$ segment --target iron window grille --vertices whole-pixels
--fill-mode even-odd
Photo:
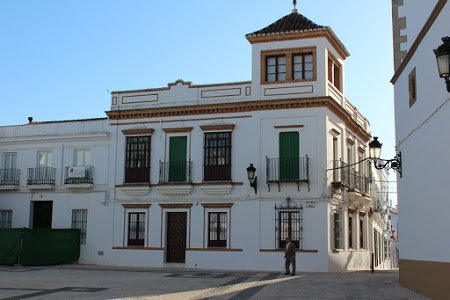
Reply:
[[[333,214],[333,218],[334,236],[334,248],[336,249],[340,249],[342,248],[341,243],[341,234],[342,230],[341,221],[341,214],[338,212],[334,212]]]
[[[370,193],[370,184],[372,183],[370,171],[370,166],[364,167],[365,162],[361,162],[357,169],[362,171],[356,171],[354,166],[352,166],[340,160],[333,160],[333,168],[332,183],[334,187],[344,187],[350,190],[358,191],[362,194],[369,195]],[[369,174],[367,176],[364,169],[369,170]],[[370,161],[367,163],[370,164]]]
[[[151,136],[139,136],[135,137],[126,137],[126,149],[125,172],[125,183],[141,183],[150,182],[150,158],[151,140]]]
[[[360,249],[364,249],[364,220],[362,219],[360,219],[360,229],[359,227],[360,231]]]
[[[191,161],[171,162],[164,162],[160,161],[160,165],[159,182],[162,183],[169,183],[180,182],[191,183],[192,181],[191,177],[192,163]]]
[[[73,209],[72,212],[72,224],[71,228],[74,229],[80,229],[80,243],[82,244],[86,244],[87,221],[87,209]]]
[[[350,216],[348,218],[348,247],[349,249],[353,249],[354,248],[353,243],[353,218],[354,217]]]
[[[221,247],[225,248],[227,245],[227,237],[228,217],[226,212],[208,212],[208,247]]]
[[[0,228],[11,228],[12,226],[12,210],[0,210]]]
[[[143,212],[130,212],[128,215],[128,246],[144,246],[145,240],[145,213]]]
[[[209,133],[204,133],[204,181],[225,180],[231,180],[231,132],[213,132]]]
[[[279,206],[275,205],[275,240],[276,248],[283,249],[286,247],[286,239],[289,237],[294,244],[298,249],[302,249],[302,230],[303,232],[302,222],[303,206],[298,207],[296,203],[292,203],[290,200],[286,202],[282,203]]]

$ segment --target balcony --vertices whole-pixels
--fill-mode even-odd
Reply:
[[[0,169],[0,190],[7,190],[16,189],[19,187],[20,179],[20,170],[18,169]]]
[[[341,161],[333,161],[333,174],[332,185],[335,187],[344,187],[348,189],[348,191],[354,191],[358,192],[362,195],[369,195],[371,179],[362,172],[355,170],[355,166],[351,166]],[[358,169],[362,169],[363,165],[359,165]]]
[[[231,164],[226,164],[222,165],[214,165],[204,166],[204,170],[203,179],[205,181],[231,181]]]
[[[150,184],[150,167],[126,167],[125,170],[125,183],[146,183]]]
[[[282,158],[266,158],[267,182],[270,192],[270,184],[275,183],[278,185],[278,189],[280,192],[280,183],[297,183],[298,192],[300,189],[300,183],[308,183],[308,192],[310,189],[309,182],[309,157],[308,156],[304,157]]]
[[[27,184],[30,189],[51,189],[54,187],[55,183],[55,176],[56,170],[55,168],[47,167],[39,167],[37,168],[28,168]]]
[[[65,168],[65,178],[64,183],[67,188],[85,188],[93,186],[93,166],[84,166],[78,167],[72,166]]]
[[[192,189],[192,181],[191,177],[192,163],[191,161],[171,162],[160,162],[159,177],[159,184],[158,189],[162,195],[186,195],[190,193]]]

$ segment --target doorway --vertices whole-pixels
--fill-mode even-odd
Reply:
[[[32,212],[33,210],[32,228],[48,228],[50,229],[52,225],[52,207],[53,202],[51,201],[33,201]]]
[[[186,245],[187,214],[186,212],[167,212],[167,226],[166,249],[166,262],[171,263],[185,263]]]

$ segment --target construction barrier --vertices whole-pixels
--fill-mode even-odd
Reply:
[[[71,263],[77,261],[80,255],[80,229],[33,229],[24,228],[20,229],[0,229],[0,265],[10,265],[19,264],[27,266],[47,265],[51,265]]]

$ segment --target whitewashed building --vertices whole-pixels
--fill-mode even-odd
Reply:
[[[450,3],[446,0],[421,1],[417,0],[393,1],[395,73],[392,79],[395,90],[396,146],[402,157],[403,175],[398,180],[398,188],[400,245],[400,283],[410,288],[435,299],[448,299],[450,292],[448,281],[450,277],[450,240],[448,236],[449,223],[447,213],[450,208],[447,189],[449,162],[446,156],[450,149],[450,143],[443,132],[449,127],[450,107],[450,94],[447,90],[444,79],[440,78],[434,50],[443,44],[442,38],[450,36]]]
[[[378,204],[387,201],[379,191],[371,188],[373,183],[383,184],[381,172],[372,172],[367,160],[370,135],[369,121],[344,97],[345,60],[350,54],[330,28],[316,24],[295,11],[263,29],[246,36],[252,47],[252,81],[199,85],[179,80],[162,88],[112,92],[111,110],[107,112],[108,119],[39,123],[34,122],[20,126],[0,127],[0,150],[7,179],[12,170],[21,170],[20,180],[6,185],[0,193],[0,210],[12,216],[11,227],[33,227],[36,216],[31,209],[51,200],[44,212],[52,228],[81,227],[86,233],[80,262],[105,265],[231,269],[266,270],[282,271],[285,240],[289,235],[298,248],[297,269],[301,271],[338,271],[370,269],[372,252],[378,255],[376,267],[386,259],[383,235],[386,225]],[[29,181],[31,176],[46,177],[47,173],[26,173],[27,168],[54,168],[54,182],[38,182],[39,190]],[[250,183],[246,169],[254,166],[256,177]]]

